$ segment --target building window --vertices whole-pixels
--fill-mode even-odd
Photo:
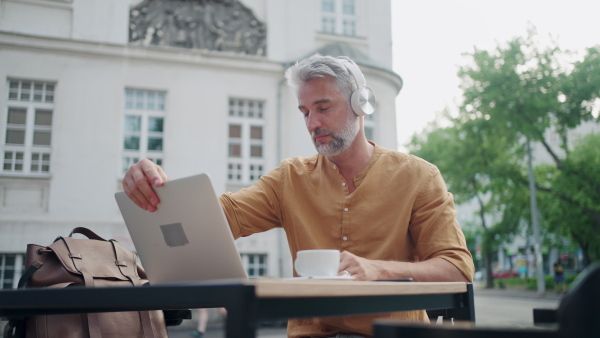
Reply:
[[[325,13],[335,13],[335,0],[322,0],[322,11]]]
[[[356,34],[356,21],[353,19],[344,19],[343,22],[342,32],[344,35],[355,36]]]
[[[321,20],[322,23],[321,30],[326,33],[339,34],[351,36],[357,36],[357,17],[356,0],[321,0],[322,15]]]
[[[8,88],[7,113],[4,121],[6,122],[4,141],[2,148],[3,157],[2,172],[27,175],[48,175],[50,171],[51,144],[54,103],[55,83],[38,81],[8,79]]]
[[[365,115],[364,120],[364,125],[365,135],[368,141],[369,140],[375,142],[375,137],[376,131],[375,133],[376,126],[376,122],[374,118],[374,114],[369,114],[371,115]]]
[[[23,255],[17,254],[0,254],[0,289],[16,289],[18,285],[18,281],[23,271]]]
[[[228,182],[239,184],[250,184],[260,178],[264,171],[264,105],[263,101],[229,98],[228,150],[227,177]]]
[[[131,165],[136,163],[143,158],[147,158],[159,165],[163,165],[164,126],[166,111],[165,105],[166,93],[157,91],[130,89],[125,89],[125,107],[123,127],[123,155],[121,172],[125,173]]]
[[[244,266],[249,277],[254,277],[263,276],[268,274],[267,263],[267,254],[241,254],[242,262]]]

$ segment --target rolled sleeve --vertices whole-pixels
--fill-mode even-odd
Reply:
[[[277,177],[279,176],[277,168],[263,177],[249,188],[245,188],[235,193],[227,193],[220,196],[220,201],[232,232],[234,238],[245,237],[257,233],[266,231],[277,227],[281,227],[281,216],[279,203]]]
[[[456,210],[453,199],[453,195],[447,191],[446,185],[437,167],[430,165],[430,177],[425,182],[415,201],[409,229],[411,237],[415,244],[417,256],[421,261],[437,257],[445,259],[455,265],[469,281],[473,281],[474,267],[472,257],[467,248],[465,237],[456,219]]]

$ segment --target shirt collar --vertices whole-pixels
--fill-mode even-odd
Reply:
[[[353,178],[355,186],[358,187],[366,176],[371,168],[372,168],[379,158],[383,152],[383,148],[371,141],[367,141],[375,147],[374,152],[372,156],[366,166]],[[333,169],[339,172],[339,168],[324,155],[318,154],[318,155],[324,162],[328,168]]]

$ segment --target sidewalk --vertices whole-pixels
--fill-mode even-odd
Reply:
[[[474,293],[476,298],[478,294],[493,297],[507,297],[535,299],[541,299],[556,300],[560,301],[564,295],[561,293],[557,293],[552,290],[546,290],[545,294],[540,294],[536,291],[531,290],[527,290],[523,287],[508,287],[504,289],[486,289],[484,284],[476,282],[474,285]]]

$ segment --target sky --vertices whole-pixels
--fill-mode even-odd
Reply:
[[[460,65],[466,64],[462,53],[472,52],[474,48],[491,50],[517,36],[526,36],[528,23],[535,27],[540,37],[553,36],[561,48],[580,51],[585,48],[600,44],[600,0],[465,0],[392,0],[393,69],[403,78],[404,85],[396,101],[399,150],[406,151],[405,144],[409,142],[413,134],[419,132],[442,111],[447,107],[452,111],[461,96],[457,74]]]

